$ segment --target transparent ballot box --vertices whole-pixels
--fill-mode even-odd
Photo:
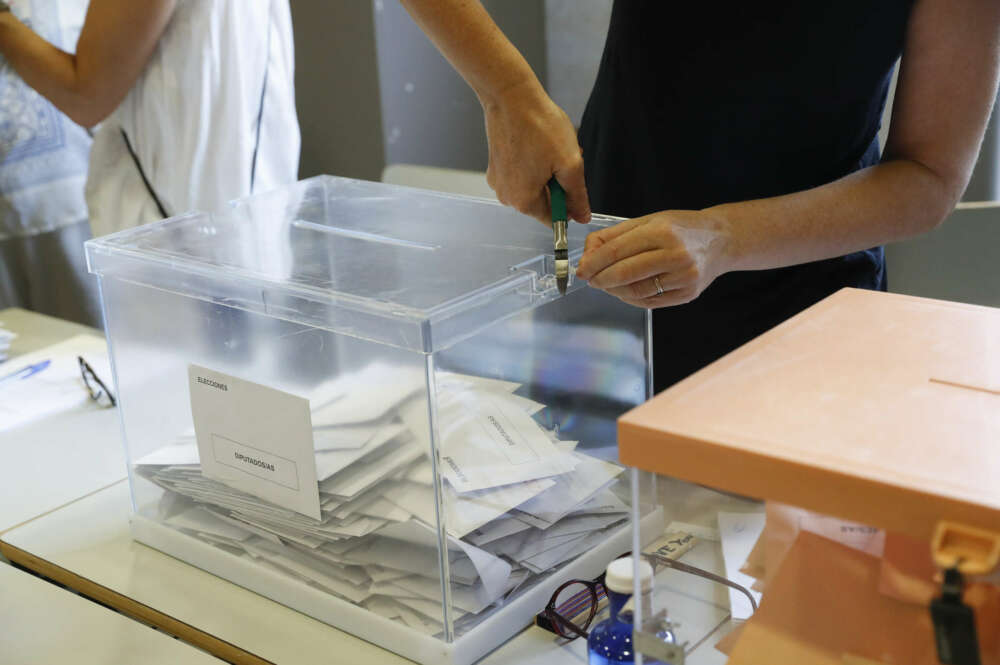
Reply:
[[[658,582],[636,610],[636,651],[657,662],[679,663],[683,659],[657,636],[674,629],[678,644],[696,645],[719,616],[710,616],[713,605],[729,613],[725,625],[705,639],[734,665],[781,663],[840,665],[844,663],[1000,664],[1000,414],[1000,309],[845,288],[628,412],[619,419],[619,452],[639,487],[655,487],[632,504],[638,526],[651,507],[661,506],[666,528],[654,533],[637,526],[634,558],[655,568]]]
[[[649,314],[574,281],[562,297],[555,285],[551,229],[494,202],[340,178],[322,177],[236,202],[219,214],[190,213],[88,242],[89,269],[99,276],[127,453],[133,501],[132,531],[137,540],[421,663],[471,663],[530,623],[557,585],[570,578],[592,578],[630,545],[628,476],[617,462],[616,417],[650,396]],[[597,218],[590,226],[570,227],[571,263],[578,261],[586,233],[614,220]]]

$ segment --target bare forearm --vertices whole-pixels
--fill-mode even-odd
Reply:
[[[84,25],[74,55],[61,50],[36,34],[9,12],[0,14],[0,51],[25,82],[45,97],[70,118],[84,126],[91,126],[101,121],[115,109],[134,84],[154,49],[173,11],[176,0],[91,0]]]
[[[400,0],[402,4],[439,50],[473,89],[484,106],[495,103],[503,96],[514,90],[535,94],[543,92],[539,81],[523,57],[497,26],[478,0]]]
[[[0,52],[23,80],[75,121],[85,120],[92,114],[90,97],[82,87],[77,73],[75,56],[59,49],[43,39],[22,23],[10,12],[0,13]]]
[[[818,188],[781,197],[720,206],[712,210],[732,232],[732,258],[735,270],[764,269],[826,258],[902,239],[930,230],[947,216],[967,186],[997,92],[1000,63],[1000,5],[993,0],[919,0],[913,8],[900,69],[893,114],[882,163]]]
[[[956,189],[920,163],[909,160],[892,160],[854,173],[824,186],[784,196],[721,205],[704,211],[711,217],[718,218],[729,239],[728,248],[729,270],[761,270],[825,259],[907,238],[930,230],[940,223],[954,206],[958,196]]]
[[[400,0],[402,4],[445,57],[477,94],[484,111],[490,159],[486,174],[487,180],[501,202],[544,221],[550,218],[547,184],[554,176],[567,192],[567,206],[570,217],[581,222],[589,222],[590,214],[581,153],[573,126],[565,112],[550,99],[527,62],[497,26],[478,0]]]

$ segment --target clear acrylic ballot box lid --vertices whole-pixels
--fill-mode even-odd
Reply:
[[[447,346],[490,323],[556,297],[551,229],[491,201],[365,181],[319,176],[287,189],[251,197],[221,214],[192,213],[96,239],[87,248],[92,272],[116,276],[304,323],[315,323],[360,337],[428,353]],[[570,262],[576,264],[588,233],[612,222],[598,215],[590,225],[569,225]],[[582,286],[571,281],[570,290]]]
[[[718,512],[718,529],[728,577],[764,593],[761,608],[750,619],[732,653],[732,663],[781,662],[832,663],[856,657],[865,662],[937,662],[929,602],[942,591],[938,571],[956,568],[971,584],[985,584],[965,596],[978,598],[977,619],[985,662],[999,662],[997,567],[1000,547],[1000,309],[845,288],[663,392],[619,418],[620,457],[637,474],[652,472],[658,483],[683,481],[769,502],[752,515]],[[750,608],[739,592],[729,589],[733,609],[746,605],[740,619],[750,618]],[[660,505],[676,504],[676,495],[661,491]],[[653,612],[671,609],[653,602]]]
[[[631,488],[617,457],[616,418],[650,396],[649,314],[572,280],[564,297],[555,288],[552,230],[496,202],[402,187],[323,176],[235,202],[215,214],[192,213],[95,239],[86,244],[90,270],[98,275],[128,457],[134,509],[130,524],[135,539],[421,663],[471,663],[531,623],[556,586],[571,578],[595,578],[611,560],[629,549]],[[587,233],[615,220],[601,217],[588,226],[570,225],[571,265],[578,261]]]

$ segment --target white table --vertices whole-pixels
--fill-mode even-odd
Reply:
[[[101,331],[86,326],[19,308],[0,309],[0,322],[3,328],[17,333],[18,337],[13,340],[8,355],[11,357],[36,350],[60,342],[77,334],[92,334],[103,337]]]
[[[0,484],[5,498],[0,502],[0,533],[17,525],[119,481],[126,476],[126,464],[120,436],[120,426],[117,410],[102,408],[89,400],[76,408],[0,433]],[[0,320],[6,328],[18,334],[11,347],[11,357],[57,343],[78,334],[101,336],[100,331],[24,310],[14,308],[0,311]]]
[[[133,665],[140,662],[149,665],[208,665],[222,663],[216,658],[169,637],[150,627],[138,623],[27,573],[6,565],[0,565],[0,587],[3,601],[0,605],[0,649],[4,662],[22,665],[50,665],[54,663],[73,663],[79,665]]]
[[[131,540],[127,523],[129,507],[128,484],[123,482],[82,499],[0,536],[0,551],[14,561],[130,615],[135,616],[231,662],[257,665],[268,662],[301,665],[327,665],[335,653],[337,662],[403,665],[410,661]],[[585,643],[578,639],[565,646],[550,633],[532,626],[483,660],[483,665],[566,665],[587,663]],[[695,665],[721,665],[726,658],[711,647],[723,633],[707,641],[687,660]]]

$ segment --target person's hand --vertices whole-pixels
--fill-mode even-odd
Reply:
[[[551,220],[547,183],[554,176],[566,191],[568,216],[578,222],[589,223],[591,214],[584,178],[583,159],[573,126],[567,115],[535,84],[530,82],[509,90],[497,101],[483,104],[489,148],[489,166],[487,172],[487,182],[496,193],[499,201],[548,224]]]
[[[625,221],[589,234],[577,272],[578,277],[632,305],[644,308],[659,308],[687,303],[699,296],[715,278],[727,271],[728,233],[723,222],[702,211],[665,211]]]

